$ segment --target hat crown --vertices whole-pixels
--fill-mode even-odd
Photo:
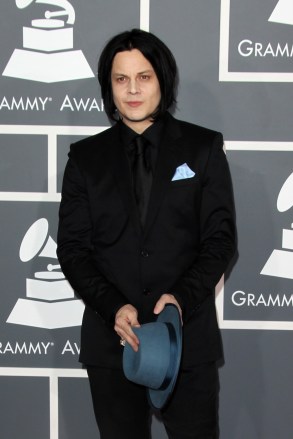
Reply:
[[[166,323],[156,322],[144,324],[143,326],[133,329],[140,342],[138,352],[136,352],[128,345],[125,346],[125,350],[129,350],[129,352],[125,352],[123,359],[123,364],[124,372],[127,378],[135,382],[148,387],[152,389],[156,389],[160,388],[164,381],[170,365],[170,351],[171,353],[169,331]]]

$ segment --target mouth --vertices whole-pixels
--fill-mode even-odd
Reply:
[[[141,104],[142,106],[142,102],[140,101],[131,101],[127,102],[127,105],[132,108],[136,108],[140,106]]]

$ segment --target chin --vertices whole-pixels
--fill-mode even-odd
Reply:
[[[143,114],[139,115],[124,115],[123,117],[128,120],[132,122],[143,122],[143,121],[151,119],[151,116],[148,114]]]

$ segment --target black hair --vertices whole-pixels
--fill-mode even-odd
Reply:
[[[166,112],[166,110],[176,103],[176,97],[178,74],[176,62],[172,53],[168,47],[157,37],[153,34],[139,29],[131,29],[133,30],[121,33],[113,37],[105,46],[100,56],[98,66],[98,78],[101,88],[101,92],[104,103],[105,110],[109,118],[115,120],[115,116],[116,108],[113,99],[111,80],[111,73],[113,61],[116,54],[120,52],[129,51],[133,49],[139,50],[152,66],[157,76],[160,86],[161,98],[159,106],[155,113],[152,116],[155,121]]]

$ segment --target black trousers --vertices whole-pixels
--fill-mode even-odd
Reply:
[[[87,368],[96,419],[101,439],[151,439],[151,410],[147,401],[145,388],[129,381],[125,378],[122,370],[117,370],[92,367]],[[163,422],[169,439],[218,439],[218,371],[215,363],[208,363],[193,368],[180,371],[175,388],[170,400],[159,415]]]

